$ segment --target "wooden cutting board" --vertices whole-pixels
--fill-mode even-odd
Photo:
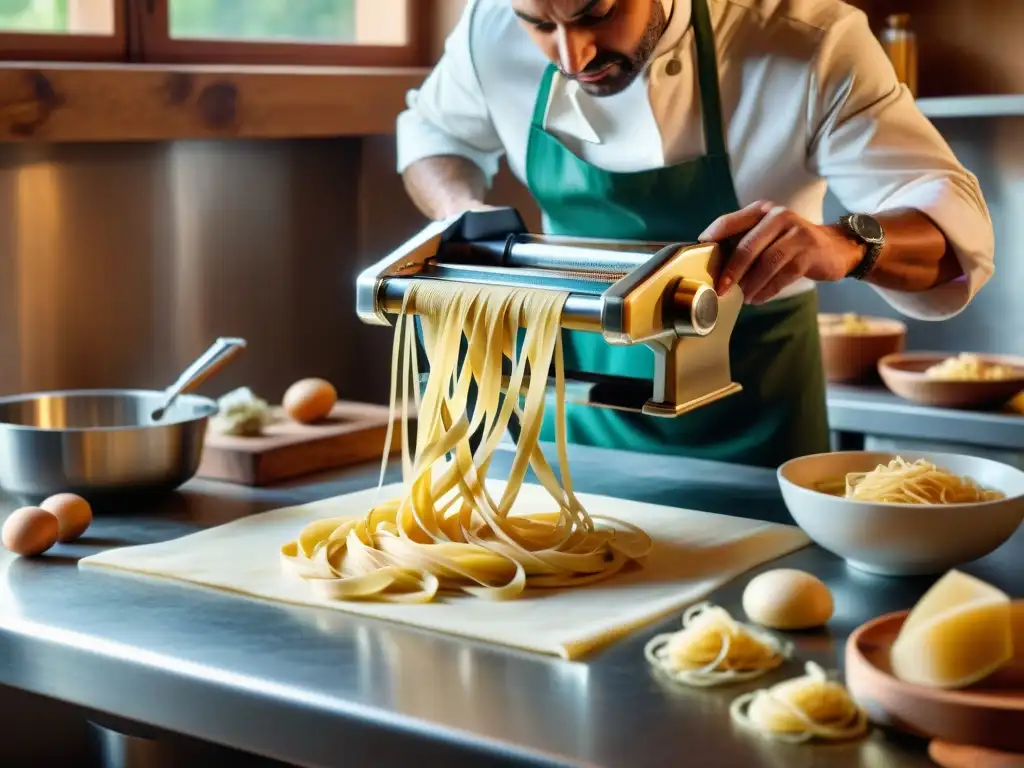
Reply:
[[[199,477],[250,486],[265,486],[313,473],[325,471],[380,458],[383,451],[389,416],[389,408],[380,405],[343,401],[336,404],[330,416],[322,422],[310,426],[291,421],[280,408],[273,409],[274,420],[259,437],[226,436],[207,430],[204,452],[198,473]],[[392,454],[401,451],[401,439],[396,422],[396,435],[392,442]]]

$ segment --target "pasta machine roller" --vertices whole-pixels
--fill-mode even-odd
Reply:
[[[406,291],[418,280],[446,280],[466,283],[511,285],[569,292],[562,314],[563,329],[600,333],[609,345],[645,345],[654,355],[653,377],[623,377],[566,369],[566,401],[639,412],[654,416],[674,417],[740,391],[741,387],[731,380],[729,343],[743,300],[737,286],[720,298],[713,287],[724,257],[719,245],[604,240],[531,234],[516,210],[502,208],[467,213],[431,224],[391,254],[361,273],[357,281],[357,313],[364,323],[388,326],[390,316],[401,312]]]

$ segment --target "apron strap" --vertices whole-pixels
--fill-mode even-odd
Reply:
[[[707,155],[726,155],[727,151],[720,96],[715,41],[707,0],[692,0],[692,22],[694,29],[703,125]]]
[[[550,99],[550,94],[554,78],[557,71],[556,65],[552,63],[547,66],[542,79],[535,102],[532,123],[535,127],[543,131]]]

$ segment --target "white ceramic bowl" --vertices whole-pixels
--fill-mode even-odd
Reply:
[[[925,459],[955,474],[971,477],[984,487],[1004,492],[1005,499],[973,504],[928,505],[872,503],[849,500],[812,490],[816,483],[845,476],[849,472],[868,471],[895,458],[895,454],[886,452],[839,452],[812,455],[790,460],[777,470],[783,498],[794,520],[817,544],[846,560],[848,564],[863,571],[891,576],[934,575],[993,552],[1013,534],[1024,519],[1024,471],[984,458],[949,454],[906,451],[898,454],[908,461]]]

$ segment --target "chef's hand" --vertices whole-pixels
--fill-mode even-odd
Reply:
[[[746,303],[760,305],[803,276],[818,281],[837,281],[843,279],[865,256],[865,247],[846,235],[838,226],[813,224],[789,209],[764,201],[759,201],[739,211],[718,217],[699,238],[701,242],[718,242],[731,238],[739,243],[728,259],[716,287],[721,296],[734,284],[740,284]]]

